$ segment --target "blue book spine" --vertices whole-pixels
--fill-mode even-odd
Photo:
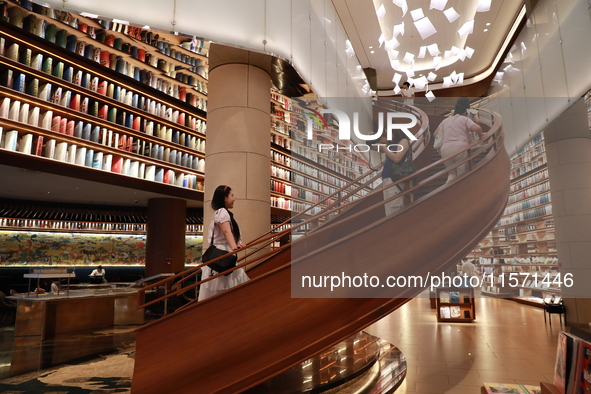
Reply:
[[[94,150],[92,149],[88,149],[86,153],[85,164],[83,164],[87,167],[92,167],[94,159]]]

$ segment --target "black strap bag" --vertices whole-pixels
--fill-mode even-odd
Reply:
[[[391,181],[395,182],[411,174],[416,171],[413,163],[411,150],[409,149],[402,160],[398,163],[391,161],[389,168],[389,174]]]
[[[218,273],[224,272],[236,266],[237,260],[237,254],[232,254],[208,265],[212,270]],[[213,243],[214,235],[216,226],[214,222],[214,228],[212,232],[211,241],[209,246],[203,254],[201,259],[203,263],[205,263],[218,257],[228,254],[230,252],[217,248]],[[226,276],[232,274],[230,272],[224,275]]]

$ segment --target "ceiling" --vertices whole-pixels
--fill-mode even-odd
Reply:
[[[407,0],[408,10],[404,18],[402,9],[393,3],[399,3],[403,0],[332,0],[362,67],[376,69],[377,89],[392,90],[396,84],[392,81],[395,71],[402,75],[400,85],[408,78],[404,70],[411,68],[409,64],[403,61],[406,51],[415,55],[415,79],[421,74],[426,76],[431,71],[438,75],[432,85],[443,82],[443,77],[448,76],[453,72],[464,73],[464,86],[470,82],[470,76],[475,76],[486,70],[493,62],[525,1],[513,0],[492,0],[490,10],[486,12],[476,12],[478,0],[448,0],[443,10],[453,7],[461,16],[451,24],[441,10],[429,9],[431,0]],[[473,56],[462,61],[458,59],[450,65],[442,66],[439,70],[424,70],[434,62],[428,50],[424,59],[418,59],[420,47],[437,43],[443,58],[445,50],[451,50],[452,45],[462,49],[466,46],[475,50]],[[395,39],[401,44],[394,49],[399,52],[400,64],[397,71],[394,70],[384,44],[380,47],[379,38],[382,33],[381,23],[385,30],[384,37],[387,41],[392,38],[392,26],[404,23],[404,36],[398,35]],[[423,40],[414,24],[411,11],[422,7],[424,15],[429,19],[438,32]],[[458,30],[470,19],[474,19],[473,33],[461,39]],[[386,13],[380,23],[376,10],[383,4]],[[452,57],[441,62],[451,62]]]
[[[418,53],[418,47],[437,43],[442,52],[449,49],[452,45],[461,46],[465,45],[476,49],[473,57],[442,68],[435,72],[438,76],[435,84],[454,71],[466,73],[465,84],[469,80],[468,76],[478,74],[490,66],[523,4],[522,0],[492,0],[491,9],[487,12],[474,12],[477,0],[449,0],[445,8],[452,6],[462,17],[450,24],[440,10],[429,10],[430,0],[408,0],[408,12],[403,19],[401,9],[389,0],[332,0],[363,68],[372,68],[376,70],[377,78],[377,87],[388,91],[396,85],[391,81],[395,72],[390,65],[390,60],[384,48],[379,48],[378,39],[382,33],[376,11],[383,1],[386,12],[383,21],[384,27],[405,22],[405,35],[396,37],[401,45],[395,49],[403,56],[405,52]],[[145,206],[150,198],[172,197],[131,187],[117,186],[82,178],[72,182],[73,178],[4,165],[0,165],[0,198],[77,203],[81,202],[98,205]],[[413,23],[410,11],[421,7],[438,31],[436,34],[423,41]],[[464,40],[459,40],[458,30],[466,20],[475,18],[474,32]],[[280,62],[274,65],[278,75],[292,67],[284,67]],[[201,207],[203,202],[187,199],[188,207]],[[406,75],[401,71],[397,71],[403,75],[401,83],[406,80]],[[426,61],[432,62],[432,57],[427,53]],[[390,39],[389,27],[385,38]],[[427,72],[416,72],[416,77]],[[419,59],[416,59],[415,66],[419,66]],[[297,76],[288,78],[299,80]],[[300,87],[307,91],[307,86]],[[486,27],[489,31],[483,32]]]

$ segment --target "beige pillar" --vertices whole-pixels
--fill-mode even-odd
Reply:
[[[548,165],[558,258],[563,281],[566,274],[572,274],[573,287],[562,286],[562,292],[567,310],[568,323],[587,326],[591,319],[591,186],[591,140],[586,105],[582,99],[570,107],[545,130],[546,150]]]
[[[211,200],[215,188],[220,185],[230,185],[236,199],[233,212],[241,230],[244,244],[270,230],[270,93],[271,83],[269,73],[270,57],[237,49],[212,45],[209,52],[210,64],[208,87],[208,114],[207,118],[206,173],[204,188],[204,245],[209,244],[207,230],[212,217]]]
[[[185,262],[186,211],[186,201],[181,199],[167,198],[153,198],[148,201],[148,216],[146,240],[146,260],[145,273],[147,277],[162,273],[177,273],[184,270]]]

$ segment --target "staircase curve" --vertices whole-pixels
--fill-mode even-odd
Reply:
[[[378,295],[371,298],[339,298],[338,292],[330,298],[315,298],[314,288],[306,298],[292,298],[291,270],[303,261],[319,268],[327,261],[367,263],[373,275],[385,277],[393,272],[401,276],[426,276],[431,273],[442,272],[466,254],[494,227],[503,212],[509,192],[509,158],[503,144],[502,118],[496,113],[480,109],[479,114],[487,132],[482,140],[473,143],[467,148],[468,158],[457,164],[468,163],[470,170],[446,185],[447,172],[441,159],[428,164],[419,164],[417,172],[398,182],[413,181],[403,194],[406,200],[404,208],[393,215],[384,217],[383,189],[379,188],[354,201],[346,201],[348,196],[369,184],[380,175],[376,172],[365,174],[329,197],[335,201],[312,215],[305,213],[292,218],[291,229],[270,232],[249,243],[247,247],[266,247],[289,232],[303,231],[306,235],[274,250],[247,253],[238,266],[249,266],[250,281],[201,302],[193,302],[170,314],[137,330],[135,364],[131,393],[238,393],[280,373],[356,333],[390,313],[421,292],[424,288],[414,287],[403,288],[396,298]],[[163,286],[170,291],[164,298],[178,296],[203,282],[184,287],[185,281],[200,270],[199,266],[140,290],[140,308],[162,300],[144,301],[145,292],[157,286]],[[431,157],[432,144],[426,117],[422,112],[423,123],[413,147],[415,163],[421,162],[421,157]],[[305,250],[305,256],[292,255],[294,249]],[[374,258],[386,255],[390,258]]]

